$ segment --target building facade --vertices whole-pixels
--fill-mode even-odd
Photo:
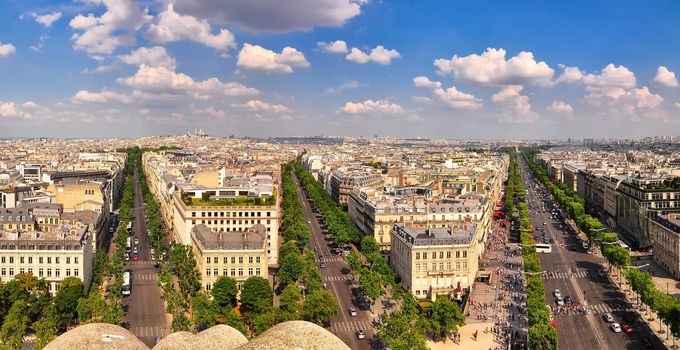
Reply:
[[[653,255],[653,260],[669,272],[676,278],[680,278],[680,214],[674,214],[660,215],[651,220],[650,227],[650,236],[652,241]]]

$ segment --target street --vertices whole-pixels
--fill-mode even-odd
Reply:
[[[554,219],[550,216],[552,196],[541,198],[540,193],[546,191],[542,183],[535,187],[536,180],[523,159],[518,157],[523,181],[528,193],[526,197],[531,221],[538,235],[540,231],[544,230],[548,239],[553,238],[551,253],[538,253],[545,273],[544,282],[547,303],[556,310],[554,291],[559,288],[562,298],[568,296],[573,299],[573,306],[565,305],[554,316],[557,327],[560,349],[645,349],[641,341],[644,336],[651,341],[653,349],[665,349],[647,324],[637,318],[637,313],[625,300],[625,296],[610,280],[604,266],[606,263],[604,258],[588,253],[581,245],[580,240],[572,231],[565,235],[560,218]],[[630,333],[615,333],[609,328],[611,323],[605,321],[603,315],[611,313],[616,323],[630,325],[634,330]],[[591,311],[587,314],[578,310],[581,306]],[[548,202],[544,211],[543,201]]]
[[[346,282],[351,278],[349,266],[341,255],[333,255],[329,250],[330,239],[326,240],[318,217],[312,210],[310,200],[302,189],[298,179],[294,176],[297,186],[299,195],[302,201],[305,218],[312,233],[309,246],[316,251],[317,255],[324,258],[326,267],[320,269],[323,275],[327,290],[331,291],[338,301],[340,309],[339,314],[331,318],[330,331],[336,335],[352,349],[371,349],[370,341],[376,333],[371,324],[373,317],[369,310],[363,310],[353,304],[353,297],[352,290],[358,291],[358,285]],[[358,339],[356,333],[358,329],[362,329],[365,333],[366,338],[362,340]],[[358,316],[350,316],[348,308],[355,308]]]
[[[148,234],[146,224],[144,203],[138,176],[136,168],[133,179],[133,188],[134,194],[133,207],[131,211],[134,233],[131,237],[133,242],[135,238],[139,238],[139,261],[130,260],[125,268],[131,271],[131,295],[124,298],[124,307],[127,311],[124,317],[123,321],[128,323],[130,331],[146,344],[151,347],[155,345],[156,335],[162,338],[170,334],[159,286],[157,286],[158,274],[158,269],[154,267],[154,263],[151,256]]]

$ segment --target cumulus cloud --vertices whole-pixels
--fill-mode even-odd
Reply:
[[[134,76],[118,79],[119,83],[129,86],[135,89],[133,95],[141,99],[171,99],[182,96],[186,96],[201,99],[208,99],[214,96],[246,96],[255,95],[259,93],[258,89],[251,88],[236,82],[230,82],[224,83],[216,78],[212,78],[202,81],[195,81],[189,76],[185,74],[176,72],[165,67],[152,67],[142,63]]]
[[[474,54],[463,56],[454,55],[451,59],[438,59],[434,61],[434,65],[437,69],[439,74],[453,76],[455,79],[475,84],[487,86],[528,85],[548,86],[553,84],[552,79],[555,71],[542,61],[537,62],[531,52],[523,51],[508,60],[505,59],[506,53],[504,49],[487,48],[485,52],[480,55]]]
[[[284,32],[298,30],[310,31],[316,26],[333,27],[340,27],[348,20],[360,14],[363,1],[345,0],[289,0],[285,1],[275,0],[233,0],[228,2],[193,0],[176,1],[175,6],[178,12],[192,15],[201,18],[205,18],[218,23],[236,23],[245,28],[255,31],[265,31]]]
[[[337,41],[329,42],[317,42],[317,47],[321,49],[323,51],[330,53],[347,53],[347,50],[348,51],[346,42],[341,40],[335,40]]]
[[[499,106],[503,107],[502,111],[503,117],[499,118],[500,121],[510,123],[535,123],[538,119],[538,114],[531,110],[531,105],[528,97],[520,94],[524,87],[520,85],[511,85],[505,87],[500,91],[492,96],[491,100]]]
[[[158,46],[154,47],[141,47],[133,51],[128,55],[121,55],[117,57],[126,64],[137,65],[145,64],[152,67],[165,67],[173,71],[176,67],[176,61],[174,57],[170,56],[164,47]]]
[[[292,111],[288,107],[280,104],[270,104],[266,102],[259,100],[253,99],[255,100],[250,100],[244,104],[233,104],[230,106],[238,108],[243,108],[247,109],[251,111],[262,112],[285,113],[289,113]]]
[[[388,100],[384,99],[374,101],[369,99],[362,102],[347,102],[338,112],[350,114],[371,114],[386,115],[401,114],[405,112],[404,108],[401,106]]]
[[[144,12],[131,0],[87,0],[98,5],[102,4],[107,8],[106,12],[99,16],[90,13],[86,16],[79,14],[70,21],[69,26],[76,31],[82,31],[82,33],[75,33],[72,37],[75,49],[82,50],[92,54],[110,54],[114,52],[118,46],[132,46],[135,42],[135,33],[150,17]]]
[[[264,71],[268,72],[287,73],[293,73],[293,67],[309,67],[310,65],[303,53],[292,47],[286,47],[279,53],[264,48],[258,45],[253,45],[245,43],[238,55],[237,62],[237,66],[244,69]]]
[[[600,74],[588,74],[583,76],[583,82],[587,85],[597,87],[613,87],[626,88],[626,89],[635,87],[636,83],[635,75],[629,69],[622,65],[616,66],[611,63],[602,69]]]
[[[674,73],[674,72],[670,71],[664,66],[659,66],[656,73],[655,77],[653,79],[652,84],[656,86],[667,87],[678,87],[679,85]]]
[[[114,72],[114,71],[118,70],[118,66],[114,64],[110,64],[108,65],[101,65],[93,69],[86,69],[85,68],[84,73],[89,74],[98,74]]]
[[[229,48],[235,48],[236,46],[234,35],[228,29],[221,29],[218,34],[213,35],[211,27],[207,20],[199,20],[191,16],[178,14],[174,9],[173,4],[169,4],[166,10],[160,13],[157,17],[157,22],[150,25],[145,35],[147,39],[151,40],[155,42],[164,43],[185,40],[190,40],[195,41],[218,50],[225,51]]]
[[[76,104],[89,103],[106,103],[115,101],[123,103],[129,103],[133,100],[130,97],[113,91],[107,90],[103,90],[99,92],[91,92],[84,90],[80,90],[71,98],[71,102]]]
[[[2,44],[2,42],[0,42],[0,58],[8,57],[9,56],[15,53],[16,49],[14,45],[10,44]]]
[[[377,63],[383,65],[389,65],[393,59],[400,58],[401,56],[397,50],[393,49],[385,49],[383,46],[379,45],[371,50],[370,55],[357,48],[353,47],[350,52],[346,56],[346,60],[354,62],[360,64],[364,64],[368,62],[372,62]]]
[[[351,90],[361,87],[361,84],[357,81],[353,80],[344,83],[337,86],[331,86],[327,88],[325,92],[328,94],[336,94],[340,93],[344,91]]]
[[[455,87],[450,87],[444,90],[440,81],[432,81],[428,78],[424,76],[418,76],[413,79],[414,86],[419,87],[426,88],[430,90],[436,100],[451,108],[458,109],[477,109],[482,107],[481,100],[475,97],[474,95],[461,92]],[[419,102],[424,102],[421,98]]]
[[[577,67],[568,67],[560,65],[563,69],[563,71],[556,81],[556,83],[573,83],[581,81],[584,75],[582,71]]]
[[[0,101],[0,118],[4,117],[5,118],[20,118],[25,120],[29,120],[33,117],[31,113],[24,111],[13,102],[6,102]],[[30,105],[27,109],[31,109]]]
[[[680,109],[680,102],[676,102],[675,104],[676,108]]]
[[[647,86],[640,88],[635,88],[628,90],[618,87],[593,88],[589,89],[590,93],[585,96],[585,101],[590,105],[607,110],[611,115],[624,114],[635,119],[642,117],[650,117],[655,118],[664,113],[660,108],[664,99],[660,95],[651,93]]]
[[[51,12],[53,13],[42,15],[37,15],[36,13],[32,13],[31,15],[37,23],[38,23],[47,28],[51,27],[52,24],[57,21],[61,18],[62,14],[61,12]]]
[[[573,118],[573,111],[574,113],[573,107],[569,104],[565,102],[561,101],[553,101],[551,105],[547,107],[547,111],[557,114],[561,114],[566,115],[567,119],[572,120]]]

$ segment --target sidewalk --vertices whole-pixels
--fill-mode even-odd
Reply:
[[[493,323],[490,322],[486,323],[478,323],[468,324],[460,328],[458,332],[461,336],[459,345],[449,339],[444,342],[434,342],[428,339],[427,342],[428,349],[438,350],[459,349],[477,349],[481,350],[492,349],[500,349],[500,345],[494,340],[494,335],[490,332],[485,333],[483,329],[493,327]],[[478,330],[477,340],[474,340],[473,333]]]

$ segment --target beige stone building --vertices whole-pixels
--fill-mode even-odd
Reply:
[[[26,273],[32,274],[38,278],[45,278],[48,282],[50,292],[54,294],[58,289],[60,282],[67,277],[76,277],[81,279],[88,289],[92,276],[93,250],[93,237],[88,225],[78,222],[72,225],[59,225],[51,228],[50,232],[30,231],[0,231],[0,277],[3,282],[11,281],[16,275]]]
[[[445,295],[460,299],[462,290],[468,288],[473,282],[477,274],[481,231],[478,224],[463,222],[459,222],[445,228],[417,228],[396,224],[391,231],[392,239],[391,257],[390,264],[395,273],[401,278],[401,284],[404,289],[414,294],[417,299],[428,299],[434,301],[438,295]]]
[[[62,186],[58,185],[51,185],[47,188],[54,196],[52,203],[59,203],[63,205],[64,210],[69,211],[91,210],[101,212],[104,204],[104,196],[101,189],[101,185],[96,183],[85,183],[81,184],[74,184]]]
[[[266,234],[267,234],[265,226],[261,224],[257,224],[241,231],[220,232],[210,228],[204,224],[194,225],[191,232],[192,245],[201,277],[202,285],[206,291],[210,291],[211,287],[220,276],[227,276],[236,279],[239,291],[242,285],[249,277],[256,276],[267,278],[268,272],[268,260]]]
[[[676,278],[680,278],[680,214],[672,213],[665,215],[659,215],[653,219],[650,219],[650,237],[652,241],[653,256],[653,260],[658,264],[664,268]]]

